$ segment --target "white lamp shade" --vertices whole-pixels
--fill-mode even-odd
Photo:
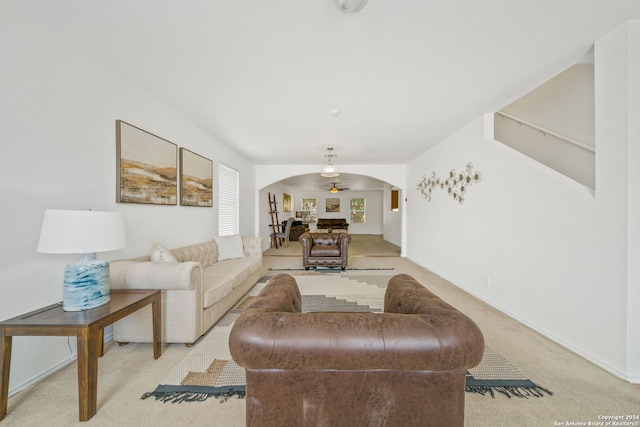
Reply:
[[[43,253],[68,254],[86,254],[116,250],[124,248],[126,243],[124,219],[122,213],[84,210],[60,210],[46,209],[36,252]]]

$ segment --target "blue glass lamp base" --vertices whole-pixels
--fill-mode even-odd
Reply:
[[[79,311],[86,310],[106,304],[110,301],[109,268],[109,263],[102,260],[97,260],[95,254],[85,254],[77,262],[70,264],[65,267],[64,277],[63,300],[63,311]]]

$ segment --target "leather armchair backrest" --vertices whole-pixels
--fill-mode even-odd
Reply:
[[[318,370],[374,370],[378,369],[443,371],[468,369],[478,364],[484,351],[484,341],[481,331],[472,320],[422,287],[422,291],[414,287],[415,278],[403,274],[397,280],[391,279],[390,302],[384,304],[395,311],[382,313],[358,312],[322,312],[300,313],[297,300],[299,291],[294,278],[285,273],[273,277],[256,299],[235,321],[229,340],[231,354],[236,363],[249,369]],[[409,298],[407,305],[416,307],[420,310],[416,313],[409,309],[403,314],[404,298]],[[424,298],[425,302],[410,302],[415,298]]]
[[[338,238],[339,234],[327,233],[319,233],[312,236],[313,246],[338,246]]]

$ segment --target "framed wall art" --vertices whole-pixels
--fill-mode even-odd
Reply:
[[[336,212],[340,212],[340,198],[326,198],[325,201],[325,210],[327,213]]]
[[[180,148],[180,195],[181,205],[186,206],[209,207],[213,207],[213,162],[208,159],[190,151],[184,148]]]
[[[134,203],[168,205],[177,205],[177,146],[171,142],[120,120],[116,120],[116,146],[117,180],[116,203]]]
[[[283,193],[283,212],[291,212],[292,210],[291,197],[289,194],[285,193]]]

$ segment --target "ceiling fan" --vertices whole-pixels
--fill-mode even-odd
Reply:
[[[351,189],[349,188],[338,188],[335,182],[334,183],[333,181],[332,186],[329,190],[330,192],[334,194],[340,191],[343,191]]]

